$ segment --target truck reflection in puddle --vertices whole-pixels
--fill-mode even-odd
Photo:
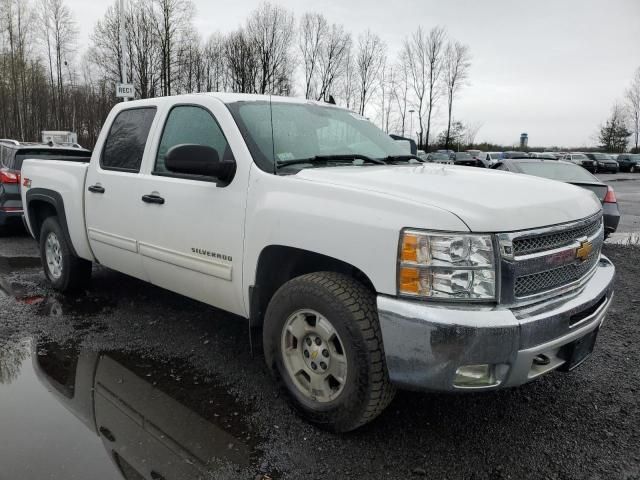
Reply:
[[[61,403],[99,437],[124,478],[129,479],[168,479],[236,478],[240,471],[250,471],[251,465],[259,464],[259,452],[255,447],[257,441],[250,426],[245,421],[242,408],[229,394],[206,378],[173,361],[164,363],[144,358],[140,355],[106,352],[95,352],[67,344],[39,343],[32,357],[36,374]]]

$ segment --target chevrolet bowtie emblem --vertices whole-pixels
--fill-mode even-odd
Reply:
[[[311,359],[314,360],[317,358],[318,352],[319,351],[313,351],[311,354]]]
[[[587,241],[582,241],[579,246],[576,250],[576,258],[581,261],[585,261],[590,255],[593,250],[593,246],[591,242]]]

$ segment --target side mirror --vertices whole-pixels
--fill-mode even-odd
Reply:
[[[227,183],[233,179],[236,169],[236,164],[234,160],[220,161],[218,152],[213,148],[205,145],[187,144],[181,144],[173,147],[168,151],[165,160],[165,165],[168,170],[175,173],[213,177]]]

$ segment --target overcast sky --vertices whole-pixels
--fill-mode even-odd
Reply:
[[[387,43],[389,57],[396,57],[404,38],[421,25],[427,30],[436,25],[444,26],[451,37],[469,44],[473,58],[469,85],[462,93],[454,114],[457,119],[467,122],[480,122],[482,126],[476,139],[508,144],[517,142],[521,132],[528,132],[531,145],[576,146],[594,144],[597,127],[607,116],[613,103],[621,99],[635,69],[640,67],[640,0],[395,0],[386,2],[371,0],[324,0],[316,2],[301,0],[271,0],[294,11],[297,18],[304,12],[314,10],[324,14],[331,22],[342,23],[355,36],[370,27]],[[195,25],[204,38],[216,31],[227,32],[238,27],[258,4],[258,0],[194,0],[197,10]],[[82,44],[88,44],[90,31],[112,1],[92,0],[67,0],[79,23]],[[445,106],[441,106],[437,127],[439,131],[444,121]]]

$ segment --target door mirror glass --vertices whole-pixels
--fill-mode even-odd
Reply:
[[[220,161],[218,151],[207,145],[183,144],[170,148],[165,157],[165,166],[169,171],[180,174],[214,177],[224,182],[228,182],[233,178],[236,168],[236,163],[232,160]]]

